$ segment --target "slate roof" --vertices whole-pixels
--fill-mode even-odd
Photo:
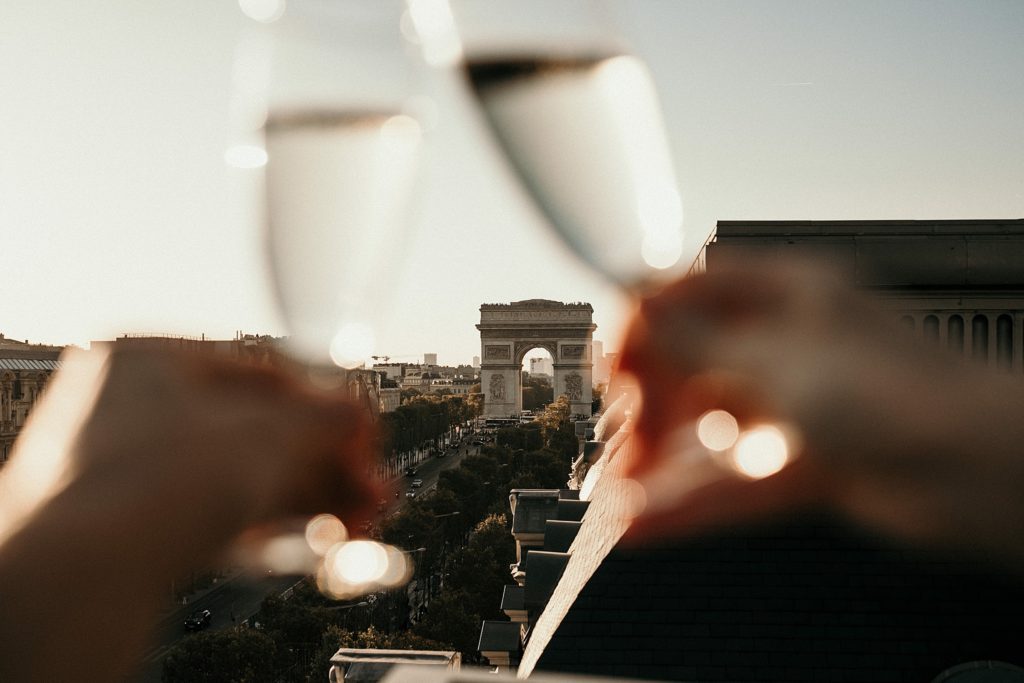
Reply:
[[[504,585],[504,588],[500,608],[502,611],[515,610],[524,610],[525,589],[521,586],[513,584]]]
[[[508,621],[484,620],[482,626],[477,649],[481,651],[518,653],[521,648],[520,637],[520,624]]]
[[[545,531],[544,538],[544,550],[558,552],[567,552],[575,539],[583,522],[576,521],[556,520],[548,520]]]
[[[519,492],[514,492],[516,499],[516,504],[513,516],[512,533],[543,533],[547,519],[555,517],[559,503],[558,490],[526,490]]]
[[[8,358],[4,358],[0,357],[0,370],[27,370],[54,371],[60,367],[61,361],[56,360],[40,359]]]
[[[589,506],[589,501],[563,499],[558,501],[555,516],[558,520],[569,521],[581,521]]]
[[[634,550],[614,549],[589,580],[539,659],[538,670],[700,681],[831,681],[928,682],[953,665],[980,659],[1024,663],[1021,617],[1024,612],[1024,585],[986,567],[955,558],[931,556],[895,545],[822,513],[807,513],[774,522],[709,535],[669,547]]]
[[[566,567],[569,557],[568,553],[536,550],[528,551],[529,563],[525,585],[525,605],[530,611],[543,609],[554,590]]]

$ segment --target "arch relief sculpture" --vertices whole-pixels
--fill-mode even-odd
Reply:
[[[505,401],[505,377],[502,375],[492,375],[490,382],[490,399],[497,401]]]
[[[565,394],[570,401],[578,401],[582,400],[583,390],[582,377],[579,373],[573,372],[566,376],[565,383]]]

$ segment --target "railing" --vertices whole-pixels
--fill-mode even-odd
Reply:
[[[185,335],[166,333],[157,333],[136,332],[132,333],[124,333],[118,338],[129,339],[135,339],[150,338],[189,341],[205,341],[205,334],[198,337]]]

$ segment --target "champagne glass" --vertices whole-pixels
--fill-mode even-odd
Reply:
[[[633,295],[677,275],[683,247],[682,204],[653,81],[644,63],[614,34],[602,4],[577,0],[556,3],[528,2],[506,3],[469,0],[453,4],[455,24],[462,43],[462,66],[468,84],[491,131],[510,164],[557,234],[591,267]]]
[[[415,178],[421,131],[416,119],[407,112],[412,74],[399,29],[400,3],[360,3],[325,0],[293,1],[271,30],[270,75],[264,131],[266,151],[266,239],[277,300],[289,331],[288,345],[294,355],[315,365],[330,364],[352,369],[366,362],[374,351],[377,325],[388,309],[389,278],[381,276],[383,266],[396,264],[407,227],[406,212]]]
[[[370,3],[334,0],[241,2],[242,11],[263,26],[252,26],[239,45],[235,78],[240,99],[238,120],[258,124],[262,147],[255,145],[257,165],[265,165],[265,241],[275,295],[288,330],[287,351],[309,368],[312,379],[328,386],[344,386],[345,371],[363,365],[374,352],[376,327],[388,309],[389,279],[380,272],[399,261],[407,224],[405,213],[414,184],[421,131],[416,119],[406,111],[414,68],[400,35],[400,0]],[[327,514],[310,519],[300,533],[285,534],[258,546],[256,561],[285,573],[316,573],[321,590],[337,597],[349,597],[406,581],[410,572],[410,561],[396,549],[366,540],[351,540],[343,522]],[[371,404],[370,393],[360,394]]]

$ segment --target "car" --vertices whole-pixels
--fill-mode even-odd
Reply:
[[[197,610],[186,618],[184,624],[186,630],[193,631],[198,631],[206,629],[210,626],[212,619],[212,615],[210,610]]]
[[[408,498],[415,498],[417,493],[417,491],[413,489],[411,489],[406,492],[405,496]]]
[[[405,471],[406,476],[414,476],[416,475],[418,470],[414,467],[408,467]]]
[[[423,486],[423,480],[421,479],[416,479],[411,483],[411,487],[415,489],[415,488],[419,488]]]
[[[477,446],[482,446],[484,445],[484,441],[480,440],[476,440],[472,442],[472,445]]]

